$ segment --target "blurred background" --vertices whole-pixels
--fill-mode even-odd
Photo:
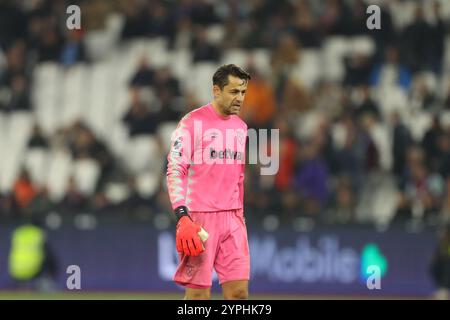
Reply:
[[[246,165],[245,209],[252,256],[251,294],[286,295],[293,297],[445,297],[450,284],[450,253],[448,225],[450,220],[450,47],[449,41],[450,7],[449,1],[271,0],[94,0],[84,1],[44,0],[0,1],[0,292],[0,298],[14,295],[16,290],[67,293],[67,266],[76,265],[81,269],[81,293],[139,293],[150,298],[181,298],[182,290],[170,281],[177,263],[174,239],[174,221],[165,183],[165,168],[171,133],[184,114],[211,101],[212,75],[219,65],[232,62],[247,69],[252,75],[241,116],[251,128],[280,129],[280,168],[275,176],[261,176],[259,165]],[[368,30],[366,8],[373,3],[381,7],[381,29]],[[381,267],[381,289],[369,290],[366,285],[368,264]],[[74,4],[81,8],[81,30],[67,30],[68,6]],[[32,258],[14,253],[35,240],[39,252],[28,271],[20,270]]]

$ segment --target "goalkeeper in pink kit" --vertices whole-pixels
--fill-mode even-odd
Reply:
[[[250,275],[250,259],[247,235],[243,210],[245,156],[247,125],[238,116],[245,94],[250,75],[235,65],[231,64],[219,67],[213,76],[213,102],[192,111],[182,118],[172,137],[172,145],[168,156],[167,181],[169,196],[177,219],[176,238],[176,247],[179,254],[179,264],[174,277],[175,282],[186,287],[185,299],[209,299],[212,282],[212,273],[215,268],[225,299],[248,299],[248,283]]]

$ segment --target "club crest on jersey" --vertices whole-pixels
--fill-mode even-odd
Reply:
[[[204,139],[211,141],[216,139],[219,135],[220,134],[216,131],[212,131],[214,132],[207,133],[205,134]]]
[[[190,277],[192,277],[194,271],[194,267],[192,265],[188,264],[187,263],[185,271],[187,276]]]

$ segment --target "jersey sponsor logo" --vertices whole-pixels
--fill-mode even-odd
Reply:
[[[181,136],[177,138],[174,143],[173,148],[175,150],[179,150],[181,147],[183,138],[181,137],[183,136]]]
[[[217,152],[215,149],[211,148],[210,149],[210,153],[209,151],[210,159],[227,159],[242,160],[243,156],[243,153],[239,151],[232,151],[231,149],[227,148],[225,150]]]
[[[171,152],[172,156],[179,157],[183,156],[182,155],[181,149],[182,145],[183,138],[184,137],[180,136],[174,141],[172,150]]]

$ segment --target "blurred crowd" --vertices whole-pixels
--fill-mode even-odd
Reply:
[[[192,53],[192,65],[205,62],[221,64],[224,52],[238,48],[246,50],[265,49],[269,54],[269,69],[261,69],[251,56],[243,65],[252,75],[241,115],[251,128],[275,128],[280,130],[280,167],[276,176],[261,176],[258,165],[247,165],[245,207],[249,219],[260,222],[270,215],[288,224],[298,218],[308,218],[329,223],[389,223],[417,221],[433,224],[447,223],[450,219],[450,82],[448,77],[450,49],[447,45],[450,13],[444,1],[375,1],[381,8],[381,29],[369,30],[366,25],[368,3],[362,0],[280,1],[259,0],[241,1],[178,0],[132,0],[46,1],[0,1],[0,113],[8,114],[20,111],[33,112],[33,100],[30,94],[34,69],[41,63],[51,61],[67,68],[80,63],[93,63],[85,44],[86,36],[103,28],[111,14],[119,15],[122,20],[117,46],[138,39],[165,38],[169,51],[188,50]],[[0,216],[10,218],[35,212],[90,212],[106,215],[112,212],[142,217],[170,210],[165,184],[163,164],[156,191],[149,197],[137,191],[136,177],[129,173],[108,145],[82,120],[47,136],[36,121],[27,148],[50,148],[63,143],[74,159],[93,159],[100,167],[99,178],[91,195],[81,192],[71,177],[64,197],[56,202],[48,198],[46,188],[36,186],[25,169],[21,171],[10,191],[2,194],[0,200]],[[155,135],[162,123],[175,122],[188,111],[201,105],[200,100],[186,87],[169,66],[155,66],[150,59],[142,58],[128,81],[129,106],[120,119],[127,128],[129,136]],[[355,50],[340,60],[341,76],[324,76],[332,70],[327,64],[319,65],[322,69],[310,76],[297,70],[313,52],[313,59],[327,50],[331,39],[351,39],[365,36],[373,45],[373,50]],[[109,181],[122,181],[128,188],[127,196],[119,202],[110,203],[105,191]],[[79,4],[82,14],[82,30],[66,29],[66,9],[69,4]],[[150,88],[153,93],[152,99],[143,98]],[[164,146],[160,145],[161,158],[165,159]],[[219,30],[216,41],[211,30]]]

